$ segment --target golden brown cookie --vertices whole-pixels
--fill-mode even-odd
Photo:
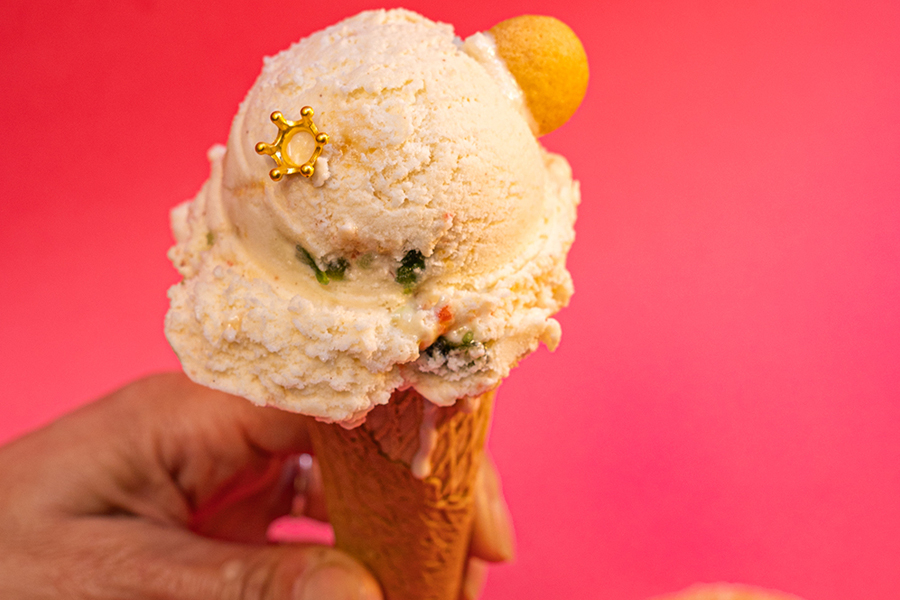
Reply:
[[[714,584],[698,584],[676,593],[657,597],[650,600],[801,600],[799,597],[786,593],[744,585],[736,584],[718,583]]]
[[[586,53],[579,39],[569,27],[551,16],[524,15],[503,21],[489,30],[496,42],[498,52],[522,89],[529,109],[538,127],[538,135],[544,135],[564,124],[574,113],[584,97],[588,82],[588,67]]]

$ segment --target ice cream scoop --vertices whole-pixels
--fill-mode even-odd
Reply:
[[[517,61],[514,40],[530,31],[557,31],[556,20],[513,20],[461,41],[449,27],[404,10],[366,12],[313,34],[268,60],[235,117],[227,145],[210,150],[211,176],[196,198],[172,211],[176,243],[169,255],[185,279],[171,289],[165,332],[189,376],[202,383],[266,404],[350,425],[357,423],[375,406],[386,403],[395,389],[411,387],[439,406],[493,389],[541,341],[553,349],[559,340],[560,328],[552,316],[567,302],[572,290],[564,259],[571,242],[579,189],[564,158],[543,150],[532,130],[535,122],[542,132],[572,111],[572,93],[566,91],[566,110],[547,99],[555,91]],[[309,106],[311,123],[328,138],[317,146],[314,134],[300,132],[283,149],[299,166],[317,150],[312,172],[273,178],[274,157],[258,154],[259,144],[270,145],[280,130],[272,115],[298,123]],[[530,54],[548,57],[555,78],[567,59],[549,51]],[[520,46],[547,44],[543,32]]]

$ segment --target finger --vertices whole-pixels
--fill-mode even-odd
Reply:
[[[487,579],[488,569],[487,563],[480,559],[471,556],[468,560],[461,591],[460,600],[476,600],[480,597]]]
[[[132,472],[162,471],[169,477],[193,510],[199,510],[236,490],[256,490],[266,482],[272,482],[273,461],[281,462],[292,455],[311,451],[306,417],[272,408],[257,407],[244,399],[194,384],[180,372],[150,377],[133,384],[97,404],[97,412],[102,414],[107,422],[101,424],[101,431],[110,432],[124,427],[129,435],[114,434],[110,440],[132,439],[137,442],[121,448],[123,462],[130,463]]]
[[[194,384],[182,374],[176,373],[146,379],[124,390],[124,397],[144,409],[142,429],[148,430],[158,446],[164,466],[177,476],[183,489],[202,498],[215,492],[238,472],[253,466],[267,467],[266,461],[272,457],[286,458],[291,455],[311,451],[307,417],[273,408],[256,406],[244,399]],[[148,408],[147,397],[155,398],[155,406]]]
[[[130,514],[193,528],[213,536],[240,541],[257,541],[264,536],[268,522],[289,512],[293,495],[290,489],[291,478],[281,479],[279,469],[288,456],[311,451],[306,417],[273,409],[256,407],[248,401],[194,384],[179,372],[147,377],[67,416],[47,428],[23,439],[15,447],[27,456],[48,456],[33,479],[36,492],[55,512],[71,515]],[[242,523],[241,511],[255,516]]]
[[[49,565],[53,570],[50,586],[63,584],[66,595],[90,600],[173,598],[195,600],[252,598],[262,600],[320,600],[324,598],[339,600],[381,600],[382,596],[377,582],[362,566],[347,555],[332,548],[312,545],[246,545],[215,541],[181,530],[134,518],[113,519],[88,517],[57,525],[54,535],[56,544],[34,544],[30,556],[36,559],[26,573],[25,583]]]
[[[295,497],[294,485],[299,470],[296,459],[292,457],[284,461],[272,459],[268,473],[256,475],[252,484],[244,487],[226,486],[220,496],[212,500],[194,513],[189,526],[191,530],[206,536],[218,539],[246,543],[265,543],[270,525],[275,520],[290,513]]]
[[[472,556],[491,562],[508,562],[514,559],[514,536],[510,514],[503,495],[496,469],[490,456],[486,455],[480,469],[475,500],[475,516],[470,551]]]

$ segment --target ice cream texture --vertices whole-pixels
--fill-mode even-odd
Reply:
[[[196,197],[174,208],[171,216],[176,242],[169,256],[184,279],[169,290],[171,305],[165,321],[166,335],[191,379],[255,401],[353,427],[376,405],[387,403],[394,390],[412,388],[439,406],[494,389],[518,361],[544,343],[553,350],[560,340],[560,326],[551,316],[567,303],[573,288],[564,261],[572,240],[579,189],[564,158],[544,150],[533,133],[536,120],[489,32],[460,40],[451,27],[400,9],[365,12],[311,35],[264,62],[263,71],[239,108],[226,145],[210,149],[211,175]],[[315,124],[329,136],[310,178],[292,175],[276,182],[268,176],[273,161],[254,152],[256,143],[274,138],[273,110],[297,120],[304,106],[313,107]]]

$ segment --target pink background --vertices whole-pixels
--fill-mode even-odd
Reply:
[[[463,37],[516,13],[550,13],[570,23],[587,46],[593,71],[587,100],[573,120],[544,143],[569,157],[584,195],[570,264],[578,292],[561,317],[565,339],[556,354],[539,351],[502,387],[491,443],[515,517],[519,546],[516,564],[493,570],[486,592],[488,600],[544,598],[640,599],[698,581],[733,580],[784,589],[814,600],[900,598],[900,101],[900,4],[893,0],[858,2],[743,0],[565,2],[505,1],[474,9],[463,3],[416,0],[405,6],[454,24]],[[0,441],[7,440],[142,374],[179,366],[161,334],[167,287],[177,278],[167,261],[169,207],[193,195],[207,176],[206,148],[225,139],[231,118],[266,55],[371,3],[154,0],[61,2],[6,0],[0,7],[0,182],[0,316]]]

